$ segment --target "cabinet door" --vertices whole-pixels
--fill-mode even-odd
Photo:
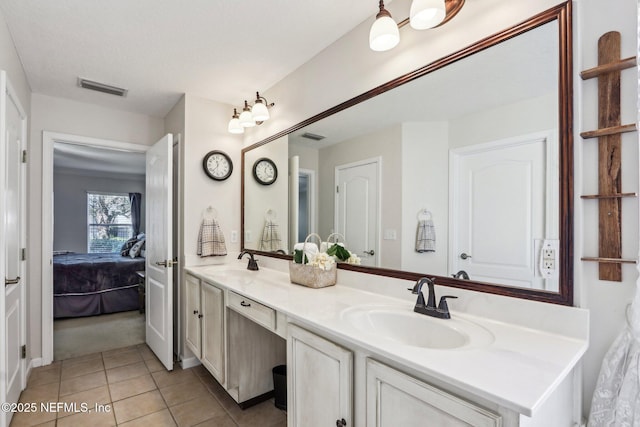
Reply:
[[[204,316],[202,319],[202,353],[201,362],[221,384],[224,383],[225,377],[224,308],[224,299],[222,290],[206,282],[202,282],[201,293],[201,311]]]
[[[387,366],[368,359],[366,366],[367,389],[366,400],[366,427],[393,427],[397,426],[410,427],[499,427],[503,424],[500,416],[440,390]]]
[[[200,280],[188,274],[185,277],[186,300],[185,304],[186,314],[185,313],[186,322],[185,341],[188,347],[194,354],[197,358],[201,359],[201,336],[200,305]]]
[[[291,324],[288,331],[287,350],[288,367],[287,371],[288,391],[288,399],[287,406],[289,427],[317,427],[336,426],[336,421],[344,419],[347,426],[353,426],[352,411],[353,356],[351,352],[327,340]]]

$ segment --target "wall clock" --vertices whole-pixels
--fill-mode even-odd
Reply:
[[[224,152],[217,150],[213,150],[206,154],[203,159],[203,168],[206,174],[212,179],[219,181],[223,181],[230,177],[233,169],[233,165],[229,156]]]
[[[271,159],[267,158],[260,158],[254,163],[253,170],[253,175],[257,182],[263,185],[271,185],[276,181],[277,177],[277,168],[275,164]]]

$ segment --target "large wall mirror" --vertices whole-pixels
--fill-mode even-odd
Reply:
[[[335,232],[343,236],[347,248],[361,258],[361,265],[339,264],[340,268],[412,280],[425,275],[436,276],[438,284],[562,304],[572,304],[572,192],[571,13],[569,1],[451,55],[354,98],[243,150],[242,203],[242,248],[273,257],[289,258],[294,243],[303,241],[308,233],[317,233],[324,238]],[[267,176],[273,166],[278,171],[275,181],[256,176],[256,168],[267,168]]]

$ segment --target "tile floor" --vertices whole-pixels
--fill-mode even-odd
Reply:
[[[80,410],[83,403],[90,409],[86,412],[38,411],[31,413],[15,413],[10,426],[70,426],[74,427],[89,426],[93,427],[108,426],[161,426],[270,427],[286,427],[286,413],[276,408],[272,399],[245,410],[240,409],[203,366],[183,370],[178,367],[171,372],[166,370],[147,346],[143,344],[59,361],[49,365],[33,369],[26,388],[20,396],[20,402],[37,404],[54,402],[69,403],[75,402]],[[111,412],[95,410],[100,406],[110,408]]]

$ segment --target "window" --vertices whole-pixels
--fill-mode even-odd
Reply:
[[[133,233],[133,229],[131,215],[131,203],[127,194],[99,193],[87,193],[88,231],[88,253],[106,253],[119,252],[121,247],[125,241],[132,237]]]

